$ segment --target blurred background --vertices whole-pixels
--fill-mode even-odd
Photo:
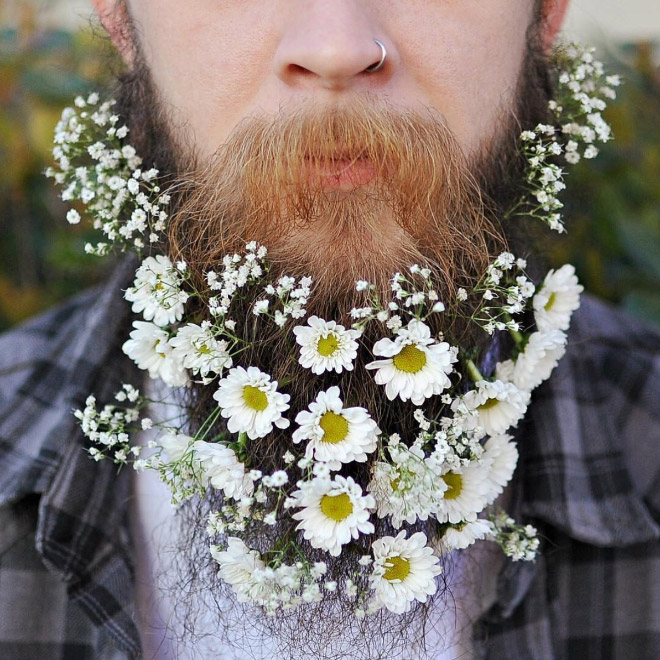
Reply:
[[[102,279],[110,264],[84,254],[82,245],[91,239],[89,229],[81,225],[71,226],[65,220],[66,207],[42,172],[51,162],[53,128],[64,106],[70,104],[75,95],[108,86],[119,64],[98,26],[93,22],[88,0],[0,0],[0,251],[0,331]],[[605,146],[597,159],[572,168],[565,197],[568,234],[548,244],[553,261],[574,263],[585,288],[650,322],[660,324],[660,1],[648,0],[573,0],[565,32],[567,38],[584,40],[596,45],[610,73],[618,73],[625,79],[618,98],[605,113],[617,139]]]

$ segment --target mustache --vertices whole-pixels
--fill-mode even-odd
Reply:
[[[464,275],[481,272],[494,243],[502,243],[500,230],[489,217],[479,185],[466,158],[441,115],[432,109],[401,110],[366,95],[341,106],[302,106],[273,115],[245,118],[209,161],[200,164],[190,157],[181,169],[186,171],[175,185],[179,204],[170,221],[169,246],[176,256],[207,270],[220,262],[224,254],[238,250],[250,239],[267,245],[272,260],[294,271],[299,268],[312,269],[317,280],[330,276],[326,269],[319,273],[318,257],[323,254],[335,267],[331,286],[350,286],[355,279],[366,279],[382,285],[393,272],[419,262],[439,271],[448,291],[465,285]],[[369,164],[370,183],[347,190],[326,189],[322,173],[358,162]]]

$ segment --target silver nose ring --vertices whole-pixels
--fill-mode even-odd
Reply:
[[[376,72],[380,70],[384,65],[387,55],[387,51],[383,43],[379,40],[374,38],[374,42],[380,47],[381,51],[381,56],[380,61],[368,67],[363,71],[367,72]]]

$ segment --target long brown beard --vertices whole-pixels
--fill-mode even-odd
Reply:
[[[517,110],[502,118],[502,126],[470,163],[460,151],[446,126],[436,113],[400,111],[364,96],[348,107],[321,110],[306,108],[244,122],[209,163],[198,164],[191,149],[183,148],[151,88],[146,67],[140,61],[120,96],[120,108],[128,114],[133,138],[148,162],[174,175],[174,207],[168,248],[173,259],[185,259],[199,286],[207,269],[217,269],[223,254],[241,250],[248,239],[267,244],[273,265],[272,276],[312,274],[316,288],[308,312],[347,323],[347,311],[363,302],[354,289],[355,279],[369,279],[386,296],[390,274],[415,263],[432,268],[441,298],[452,301],[459,285],[468,288],[483,272],[492,255],[503,248],[511,228],[501,228],[497,217],[519,188],[515,133],[543,119],[547,87],[540,50],[532,47],[521,79]],[[241,355],[240,364],[255,364],[278,380],[296,374],[285,388],[291,396],[290,418],[308,405],[318,392],[340,382],[334,374],[316,377],[298,366],[295,346],[283,346],[280,333],[262,323],[252,322],[249,299],[232,314],[240,324],[251,349]],[[345,404],[366,406],[383,429],[409,439],[416,431],[410,408],[387,400],[363,367],[370,357],[363,349],[351,376],[340,383]],[[213,492],[207,501],[183,509],[182,583],[187,589],[210,584],[218,591],[203,529],[203,511],[219,505]],[[377,171],[374,185],[345,193],[324,190],[310,183],[305,169],[339,154],[369,159]],[[331,604],[317,617],[322,626],[313,626],[309,610],[261,625],[290,645],[292,657],[303,645],[299,630],[309,627],[308,643],[322,641],[321,628],[328,634],[344,635],[343,614],[333,614]],[[251,443],[247,463],[268,472],[281,468],[281,456],[291,445],[289,430]],[[475,360],[486,349],[487,337],[459,319],[448,325],[439,314],[432,331],[443,331],[451,341],[473,347]],[[189,408],[192,430],[211,411],[213,387],[192,387]],[[269,532],[261,527],[246,541],[260,551],[271,546],[275,540],[296,532],[284,524]],[[391,625],[402,642],[384,641],[389,650],[422,631],[424,616],[406,631],[417,610]],[[354,636],[356,657],[379,654],[368,647],[380,623]],[[348,550],[330,563],[330,574],[339,578],[348,564],[369,548]],[[364,486],[368,482],[369,464],[346,471]],[[364,339],[367,348],[387,331],[380,327]],[[376,521],[376,536],[393,533],[385,521]],[[205,313],[202,305],[186,309],[193,316]],[[432,523],[417,526],[429,535],[434,532]],[[328,560],[326,553],[311,553],[310,558]],[[256,622],[256,613],[250,613],[248,626]],[[396,655],[385,650],[383,658]]]

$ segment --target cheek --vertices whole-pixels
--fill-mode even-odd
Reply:
[[[268,9],[256,2],[251,10],[250,3],[229,0],[213,4],[203,0],[186,0],[184,9],[180,0],[159,0],[144,3],[143,11],[135,17],[141,27],[143,48],[156,85],[176,127],[188,133],[202,153],[205,145],[220,145],[256,97],[268,72],[267,53],[273,50],[271,43],[275,38],[269,25],[273,25]],[[260,11],[254,11],[258,4]]]
[[[476,0],[466,0],[459,5],[452,3],[439,3],[435,20],[417,24],[416,37],[400,46],[407,75],[414,81],[414,86],[423,91],[428,104],[442,112],[466,153],[471,153],[497,129],[499,118],[511,108],[526,47],[526,29],[531,17],[531,2],[527,0],[508,1],[492,0],[485,4]]]

